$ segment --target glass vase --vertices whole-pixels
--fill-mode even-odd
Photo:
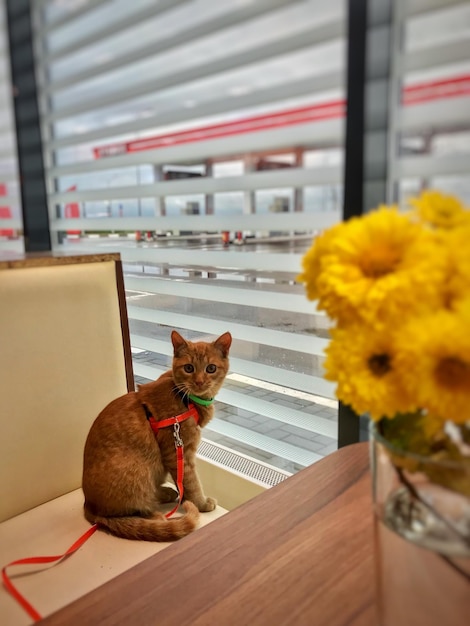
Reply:
[[[450,479],[458,480],[460,484],[470,484],[470,471],[463,464],[447,461],[439,462],[414,455],[393,447],[380,435],[375,424],[371,424],[370,433],[371,464],[374,508],[374,522],[379,622],[380,626],[462,626],[470,623],[470,498],[438,484],[442,482],[449,484]]]

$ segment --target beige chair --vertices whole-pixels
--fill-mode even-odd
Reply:
[[[26,557],[62,554],[89,526],[82,514],[83,496],[80,488],[83,449],[88,430],[98,413],[108,402],[134,388],[126,308],[119,255],[100,255],[69,257],[55,257],[47,255],[10,261],[0,259],[0,407],[0,568],[14,560]],[[168,545],[119,539],[97,531],[75,555],[53,567],[15,567],[10,570],[11,579],[42,616],[48,615]],[[4,589],[0,587],[0,623],[4,626],[28,625],[32,620]],[[219,506],[216,511],[201,516],[203,525],[225,512]],[[42,571],[30,576],[17,575],[38,569]]]

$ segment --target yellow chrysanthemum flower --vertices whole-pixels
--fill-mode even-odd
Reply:
[[[396,365],[396,353],[395,340],[390,332],[378,333],[360,324],[344,328],[337,328],[332,331],[332,338],[326,350],[325,370],[327,379],[337,382],[336,394],[339,400],[351,406],[357,414],[369,413],[372,419],[377,420],[383,417],[392,417],[397,413],[413,412],[418,408],[414,396],[406,393],[402,384],[402,374]]]
[[[403,317],[403,311],[413,312],[442,306],[442,295],[447,265],[445,248],[436,236],[391,207],[381,207],[375,211],[361,217],[351,219],[333,232],[328,233],[317,249],[307,253],[306,259],[310,258],[310,262],[304,265],[305,271],[301,278],[307,282],[307,291],[319,300],[318,308],[326,310],[329,315],[343,323],[354,321],[359,316],[373,326],[382,326],[388,321]]]
[[[396,366],[407,375],[403,381],[408,394],[413,394],[419,406],[440,417],[460,424],[470,420],[470,300],[459,305],[456,311],[439,311],[424,317],[412,320],[406,324],[397,337],[397,347]]]
[[[319,297],[317,286],[317,280],[323,268],[325,258],[330,250],[331,241],[338,236],[342,229],[344,229],[344,223],[338,223],[322,233],[314,239],[311,247],[304,256],[302,260],[302,264],[303,272],[297,278],[298,281],[304,283],[308,299],[315,300]]]
[[[449,263],[448,270],[448,277],[446,281],[445,292],[446,305],[453,310],[459,302],[470,294],[470,224],[447,231],[441,231],[441,237],[444,245],[446,246]]]
[[[456,197],[442,194],[436,191],[425,191],[417,198],[412,198],[408,201],[416,210],[420,219],[432,226],[443,229],[451,229],[456,227],[465,223],[470,223],[470,213]]]

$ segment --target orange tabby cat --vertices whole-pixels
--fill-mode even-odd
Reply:
[[[171,336],[174,352],[172,369],[160,376],[156,381],[140,386],[138,390],[115,399],[99,414],[89,432],[84,451],[83,486],[85,497],[85,516],[88,521],[97,524],[118,537],[156,541],[170,541],[186,535],[195,528],[200,511],[212,511],[217,501],[204,495],[196,470],[196,452],[200,438],[200,428],[204,427],[214,415],[210,401],[220,389],[229,367],[228,354],[232,339],[228,331],[213,342],[189,342],[174,330]],[[180,423],[180,432],[184,445],[184,515],[170,520],[157,510],[159,503],[175,501],[177,494],[175,490],[163,485],[169,472],[176,484],[177,468],[173,427],[163,428],[154,433],[147,418],[151,415],[158,421],[184,413],[187,409],[188,399],[196,407],[199,417],[199,426],[192,417]]]

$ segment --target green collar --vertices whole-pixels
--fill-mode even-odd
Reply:
[[[213,403],[214,399],[215,398],[208,399],[208,400],[189,394],[189,399],[199,405],[205,406],[209,406]]]

